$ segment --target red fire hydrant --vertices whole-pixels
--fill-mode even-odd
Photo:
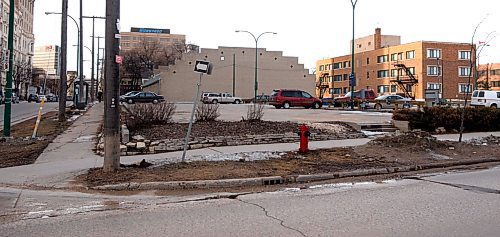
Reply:
[[[301,153],[303,154],[308,152],[308,144],[310,133],[309,129],[306,125],[302,124],[300,128],[300,132],[298,134],[300,137],[300,144],[299,153]]]

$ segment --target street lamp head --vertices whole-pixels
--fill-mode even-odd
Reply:
[[[57,14],[61,14],[62,13],[52,12],[45,12],[45,15]]]

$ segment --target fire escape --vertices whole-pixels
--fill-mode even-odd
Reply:
[[[395,64],[394,65],[397,70],[398,68],[398,75],[396,79],[397,80],[391,80],[391,83],[395,83],[404,93],[404,96],[407,97],[412,98],[414,101],[415,97],[415,96],[413,92],[411,91],[414,85],[418,83],[418,81],[413,74],[410,69],[403,64],[399,63]],[[405,75],[402,75],[401,71],[405,71]]]
[[[320,80],[316,82],[316,87],[319,91],[319,97],[321,100],[328,89],[329,87],[327,77],[328,79],[329,73],[327,72],[322,72],[321,75]]]

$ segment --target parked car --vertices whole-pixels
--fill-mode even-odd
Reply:
[[[472,92],[471,106],[482,107],[500,108],[500,91],[486,90],[476,90]]]
[[[29,94],[27,100],[29,103],[33,102],[37,102],[38,100],[38,96],[35,94]]]
[[[398,104],[398,106],[402,106],[404,108],[410,108],[412,99],[410,98],[406,98],[402,96],[398,95],[382,95],[369,102],[365,104],[367,109],[368,108],[373,108],[377,110],[386,109],[393,109],[397,106],[395,105]]]
[[[322,104],[321,100],[312,96],[307,92],[301,90],[289,89],[279,89],[275,90],[274,89],[268,104],[273,105],[277,109],[283,108],[288,109],[291,107],[301,107],[318,109],[321,108]]]
[[[51,93],[47,95],[47,102],[57,102],[58,100],[58,96],[54,94]]]
[[[19,97],[14,93],[12,93],[12,98],[11,102],[14,104],[19,103]]]
[[[263,95],[257,95],[257,96],[252,98],[244,99],[243,100],[244,103],[254,103],[252,102],[261,103],[268,103],[270,99],[270,95],[266,95],[262,94]]]
[[[151,103],[156,104],[160,102],[164,102],[165,100],[163,96],[155,94],[156,93],[150,92],[140,92],[136,93],[133,93],[128,95],[124,95],[120,97],[120,102],[125,102],[129,104],[138,103]]]
[[[37,100],[36,101],[37,103],[41,103],[43,99],[44,102],[47,102],[47,97],[44,95],[37,95]]]
[[[221,103],[229,103],[238,104],[242,103],[243,100],[239,97],[235,97],[233,96],[229,93],[208,93],[207,95],[203,97],[202,102],[205,103],[210,103],[214,104]]]
[[[364,102],[368,102],[373,101],[376,97],[377,99],[377,93],[372,89],[361,89],[363,90],[358,90],[354,92],[354,102],[356,103]],[[351,92],[349,92],[342,96],[334,98],[334,106],[340,106],[345,103],[349,103],[351,100]],[[362,96],[363,94],[364,92],[364,96]]]

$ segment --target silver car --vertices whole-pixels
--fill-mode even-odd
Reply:
[[[376,98],[375,98],[373,102],[368,103],[368,108],[373,108],[377,110],[386,109],[393,109],[397,106],[395,105],[397,104],[399,108],[409,108],[412,106],[411,103],[412,99],[410,98],[406,98],[399,95],[384,95]]]

